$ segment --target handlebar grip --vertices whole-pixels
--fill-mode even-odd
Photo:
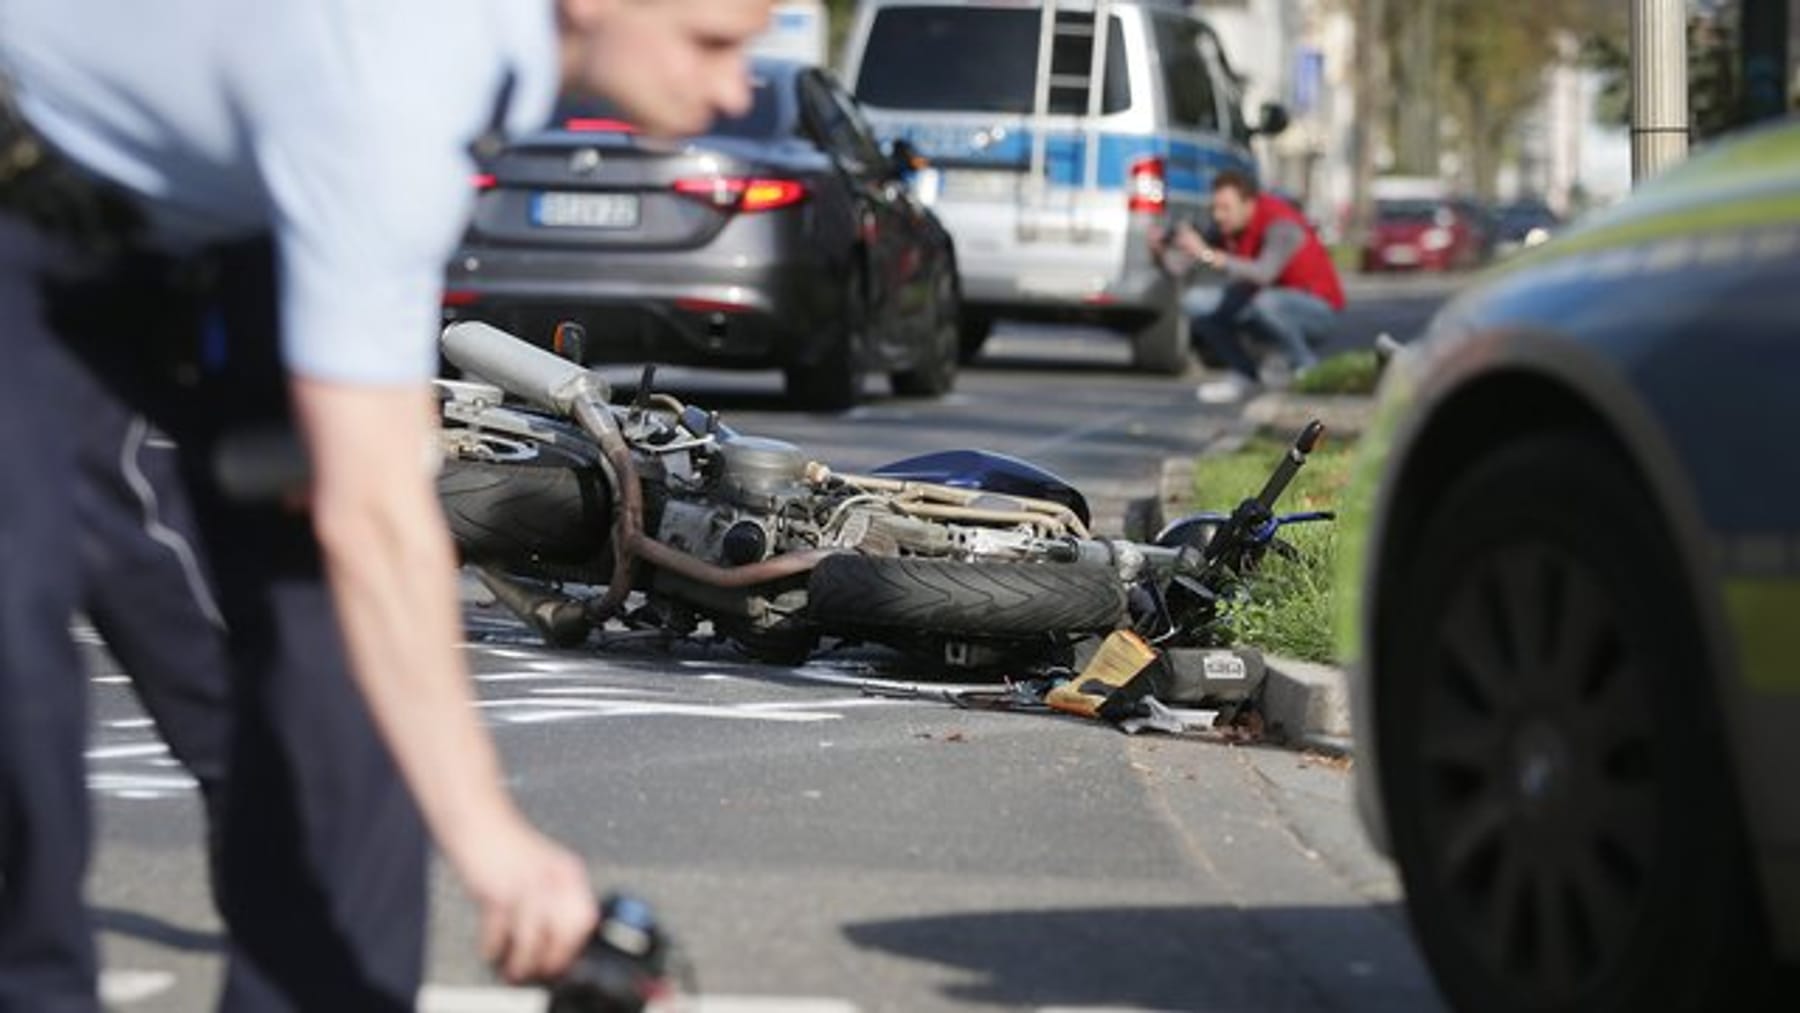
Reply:
[[[591,372],[519,337],[482,322],[457,322],[445,328],[440,339],[441,348],[450,362],[493,383],[514,396],[551,411],[567,414],[585,387],[590,391],[600,382]],[[607,398],[603,389],[597,394],[602,402]]]
[[[1294,447],[1302,454],[1311,454],[1325,435],[1325,427],[1320,420],[1314,419],[1308,423],[1294,443]]]
[[[1305,462],[1308,455],[1317,447],[1325,432],[1325,427],[1320,420],[1314,419],[1307,424],[1278,465],[1259,494],[1256,498],[1265,511],[1273,511],[1276,502]]]

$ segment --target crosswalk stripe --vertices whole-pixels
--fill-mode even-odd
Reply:
[[[542,991],[488,987],[427,986],[420,992],[418,1013],[542,1013],[547,1007],[547,998]],[[672,1005],[650,1007],[650,1013],[655,1013],[659,1008],[684,1013],[859,1013],[856,1005],[840,999],[797,997],[773,997],[702,996],[681,999]]]
[[[167,972],[134,970],[109,970],[101,973],[99,987],[101,1001],[110,1006],[124,1005],[143,1001],[165,992],[175,985],[176,975]]]

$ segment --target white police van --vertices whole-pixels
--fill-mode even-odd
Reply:
[[[1149,257],[1146,237],[1150,224],[1200,212],[1215,173],[1226,167],[1255,172],[1249,140],[1285,127],[1286,111],[1269,105],[1254,129],[1244,119],[1239,83],[1214,32],[1182,2],[1071,0],[1037,3],[1018,0],[863,0],[846,42],[844,75],[884,140],[905,139],[930,160],[939,175],[924,191],[956,241],[963,288],[965,358],[976,354],[996,319],[1071,320],[1099,322],[1131,336],[1136,366],[1173,375],[1187,365],[1186,336],[1176,290]]]

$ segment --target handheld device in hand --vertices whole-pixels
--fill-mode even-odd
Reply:
[[[674,993],[670,973],[673,944],[646,903],[628,895],[613,893],[603,898],[599,923],[591,940],[568,974],[551,989],[549,1013],[641,1013],[647,1004]]]

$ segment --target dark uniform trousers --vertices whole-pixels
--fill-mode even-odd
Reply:
[[[221,1006],[230,1010],[410,1010],[423,969],[425,840],[421,822],[351,680],[308,518],[288,505],[234,503],[221,492],[213,467],[218,441],[236,432],[287,422],[287,395],[277,358],[274,262],[267,242],[247,242],[184,261],[131,254],[89,264],[10,219],[0,218],[0,1013],[95,1011],[96,956],[81,890],[90,852],[90,818],[85,775],[86,681],[68,630],[71,614],[84,606],[127,666],[176,756],[195,763],[214,819],[216,899],[231,936]],[[167,561],[134,572],[126,563],[144,535],[117,527],[132,522],[105,462],[128,450],[139,415],[175,438],[181,495],[168,504],[191,510],[227,636],[209,637],[195,626],[192,594],[159,620],[171,577]],[[231,671],[230,721],[221,720],[217,681],[206,673],[222,645]],[[219,753],[230,756],[220,785]]]

